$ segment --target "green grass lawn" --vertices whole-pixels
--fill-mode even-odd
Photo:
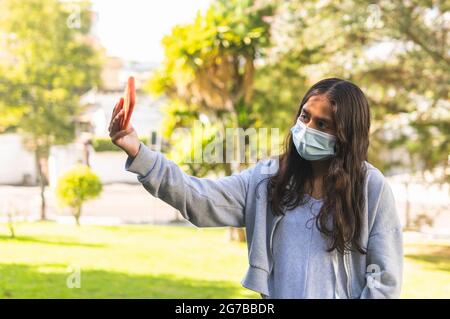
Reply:
[[[50,223],[26,223],[16,225],[17,239],[8,239],[6,225],[0,225],[0,298],[259,298],[259,295],[242,287],[240,282],[247,268],[247,253],[245,244],[228,242],[226,229],[197,229],[192,227],[135,225],[123,226],[84,226],[80,227]],[[405,246],[405,276],[402,296],[409,298],[441,298],[450,297],[450,243],[410,243]],[[81,269],[81,288],[67,289],[66,281],[71,267]]]
[[[403,298],[450,298],[450,241],[429,241],[405,241],[404,252],[405,259],[402,295]]]

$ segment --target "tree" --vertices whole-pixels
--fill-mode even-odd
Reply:
[[[448,14],[449,4],[445,1],[410,0],[394,1],[374,1],[370,4],[365,1],[311,1],[277,1],[278,5],[272,24],[274,58],[270,62],[274,69],[285,70],[285,75],[300,73],[308,84],[320,78],[336,76],[348,79],[358,84],[365,91],[372,109],[372,127],[370,157],[372,162],[385,171],[397,167],[406,167],[410,170],[431,170],[438,166],[448,168],[450,114],[448,110],[450,71]],[[395,149],[402,149],[409,155],[396,158],[388,155]],[[270,95],[280,87],[276,86],[265,94]],[[287,61],[296,60],[290,67]],[[292,87],[285,86],[285,91]],[[280,81],[274,81],[275,86]]]
[[[90,168],[86,166],[80,165],[62,175],[57,183],[56,194],[58,199],[62,205],[69,206],[78,226],[80,225],[80,219],[82,212],[82,206],[86,200],[97,198],[102,193],[102,185],[100,180],[96,174],[92,172]]]
[[[272,57],[265,66],[268,72],[260,72],[261,78],[256,81],[265,85],[257,94],[259,105],[275,105],[281,100],[284,106],[276,109],[276,114],[264,112],[269,115],[268,120],[275,118],[291,124],[291,116],[280,110],[288,108],[293,95],[303,92],[302,83],[309,84],[326,77],[342,77],[357,83],[365,92],[372,110],[371,145],[369,151],[369,161],[385,172],[401,169],[410,173],[437,170],[435,183],[449,183],[448,166],[448,155],[450,151],[450,110],[448,85],[450,81],[449,32],[449,1],[406,0],[398,1],[323,1],[277,1],[277,9],[272,22]],[[405,181],[405,186],[408,190],[409,181]],[[408,218],[407,225],[412,222]]]
[[[171,34],[164,37],[165,59],[162,67],[151,80],[149,86],[151,92],[158,94],[165,94],[169,100],[167,108],[169,125],[173,130],[182,124],[190,124],[199,120],[201,115],[206,116],[211,124],[208,129],[211,134],[196,142],[203,145],[208,143],[216,133],[224,137],[226,126],[245,129],[258,123],[257,118],[253,117],[252,107],[255,61],[269,43],[268,25],[263,18],[271,13],[272,9],[270,5],[256,6],[250,0],[239,0],[227,1],[221,0],[213,3],[203,16],[200,12],[193,23],[174,27]],[[223,169],[227,174],[240,171],[241,157],[234,161],[217,165],[208,165],[209,168]],[[233,154],[241,149],[239,142],[235,142]],[[177,143],[186,145],[186,139],[180,138]],[[191,150],[181,147],[185,153],[191,155]],[[195,169],[195,165],[189,165],[191,169]],[[182,155],[178,160],[185,161]],[[165,130],[170,134],[174,131]],[[243,233],[237,237],[243,238]]]
[[[74,139],[74,120],[80,109],[77,101],[81,95],[98,83],[100,62],[96,50],[90,42],[88,35],[91,19],[88,1],[77,2],[77,11],[80,21],[76,24],[70,23],[73,19],[72,7],[58,0],[30,0],[25,3],[15,0],[1,0],[0,5],[0,40],[2,44],[0,54],[0,131],[17,131],[23,135],[27,146],[35,155],[41,198],[41,218],[45,219],[46,203],[44,193],[47,182],[47,166],[46,161],[51,145],[68,143]]]

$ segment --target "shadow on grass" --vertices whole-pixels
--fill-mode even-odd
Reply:
[[[431,246],[427,247],[421,249],[421,252],[415,253],[405,254],[405,258],[413,259],[413,260],[427,263],[429,267],[433,268],[435,270],[439,270],[443,271],[450,272],[450,246],[446,246],[436,247]]]
[[[130,274],[103,270],[81,269],[81,288],[67,288],[67,279],[70,274],[67,270],[67,265],[61,264],[42,264],[34,266],[23,264],[0,264],[0,298],[181,298],[185,299],[194,298],[258,298],[255,294],[241,287],[239,283],[224,281],[212,281],[177,277],[170,274],[154,275],[150,274],[146,275]]]
[[[0,241],[6,241],[18,243],[33,243],[53,245],[62,246],[86,247],[89,248],[102,248],[108,246],[104,244],[87,243],[83,243],[75,241],[64,241],[57,239],[53,240],[55,241],[35,237],[31,236],[18,236],[12,239],[10,236],[0,235]]]

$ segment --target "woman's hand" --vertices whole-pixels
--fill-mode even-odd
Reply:
[[[114,108],[111,119],[109,127],[109,134],[113,143],[125,151],[129,156],[134,157],[139,153],[140,142],[137,133],[131,125],[124,129],[122,129],[122,124],[124,119],[123,98],[121,98]]]

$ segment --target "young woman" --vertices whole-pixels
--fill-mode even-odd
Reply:
[[[112,141],[129,155],[125,166],[127,170],[138,174],[138,179],[147,191],[179,210],[185,219],[198,227],[221,226],[246,227],[249,267],[242,285],[261,294],[262,298],[397,298],[400,294],[402,279],[402,232],[391,189],[380,171],[366,161],[369,142],[370,112],[368,103],[361,89],[351,82],[336,78],[327,78],[313,85],[303,98],[286,141],[285,151],[278,157],[262,161],[240,173],[214,180],[193,177],[183,173],[179,167],[159,153],[152,151],[139,141],[135,129],[119,130],[124,111],[114,110],[109,130]]]

